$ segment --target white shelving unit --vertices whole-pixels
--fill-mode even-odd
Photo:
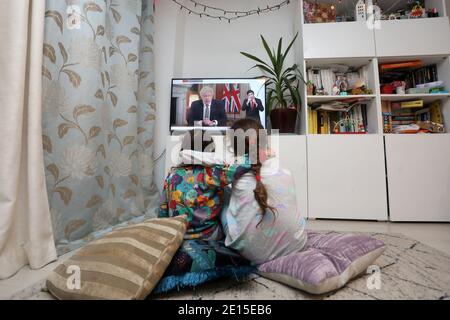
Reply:
[[[361,96],[370,100],[367,105],[368,134],[362,135],[309,134],[308,121],[308,105],[312,103],[354,98],[356,96],[308,96],[304,87],[302,92],[303,100],[301,134],[306,135],[307,145],[308,185],[308,218],[408,221],[450,221],[450,134],[409,135],[383,134],[382,101],[404,101],[422,98],[426,104],[440,99],[446,127],[450,131],[450,94],[390,95],[381,94],[379,64],[420,59],[424,65],[437,64],[439,80],[446,80],[446,87],[450,89],[450,26],[443,0],[426,0],[427,8],[437,7],[442,17],[405,20],[381,21],[381,29],[369,28],[365,22],[350,22],[305,24],[303,17],[303,1],[299,0],[300,17],[298,27],[301,35],[298,47],[303,51],[296,55],[305,75],[309,68],[338,64],[346,64],[354,67],[369,66],[368,86],[374,94]]]

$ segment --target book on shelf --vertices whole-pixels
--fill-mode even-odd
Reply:
[[[327,112],[322,111],[318,111],[318,123],[319,127],[318,129],[318,133],[323,134],[328,134],[330,133],[329,126],[329,117]]]
[[[408,87],[413,88],[423,84],[437,82],[438,80],[438,75],[437,66],[438,65],[434,64],[432,65],[413,70],[407,74],[405,81],[407,82]]]
[[[318,133],[318,127],[317,123],[318,119],[317,111],[315,110],[313,110],[313,127],[314,133]]]
[[[424,101],[422,100],[417,100],[413,101],[407,101],[401,102],[401,108],[422,108],[424,105]]]
[[[417,111],[416,110],[415,117],[415,121],[431,121],[431,114],[429,106],[428,108],[424,108]]]
[[[308,107],[308,132],[309,134],[313,134],[313,130],[312,113],[312,108],[310,107]]]
[[[420,67],[422,66],[422,61],[420,60],[413,60],[415,61],[410,61],[393,63],[389,63],[381,64],[380,67],[380,71],[384,72],[382,71],[397,69],[403,69],[407,68]]]
[[[413,119],[411,120],[403,120],[405,121],[397,120],[392,120],[391,122],[394,127],[400,125],[407,125],[415,122],[415,120]]]
[[[308,117],[309,133],[312,134],[317,134],[318,132],[318,123],[317,125],[318,117],[318,111],[316,110],[314,110],[309,107]]]
[[[389,101],[382,101],[382,105],[383,125],[383,132],[386,133],[390,133],[392,130],[392,117],[391,102]]]
[[[429,108],[430,110],[430,120],[435,123],[440,124],[444,124],[444,120],[442,115],[441,106],[441,101],[439,100],[436,101],[431,103]]]

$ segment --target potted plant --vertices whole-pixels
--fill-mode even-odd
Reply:
[[[265,73],[261,77],[267,78],[266,84],[267,88],[266,95],[267,95],[266,106],[267,113],[269,114],[271,123],[273,129],[277,129],[282,133],[291,133],[295,132],[295,126],[301,104],[301,98],[299,92],[300,80],[306,85],[304,78],[297,64],[287,67],[285,65],[285,60],[295,41],[298,35],[298,32],[283,53],[282,48],[283,37],[279,38],[277,50],[271,49],[262,35],[261,38],[264,48],[269,58],[270,62],[266,62],[259,58],[251,54],[242,51],[241,54],[250,59],[257,62],[251,69],[258,68]]]

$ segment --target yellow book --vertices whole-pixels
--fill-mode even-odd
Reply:
[[[318,120],[317,115],[318,117],[317,113],[319,113],[315,110],[312,111],[313,115],[313,119],[312,117],[313,125],[313,134],[317,134],[318,133],[317,118]]]
[[[329,125],[328,120],[329,122],[329,117],[328,112],[324,112],[324,129],[322,133],[327,134],[331,133],[330,132]]]
[[[309,133],[312,134],[313,132],[313,123],[312,119],[313,115],[312,116],[312,111],[311,107],[308,107],[308,123]]]
[[[438,101],[433,102],[430,106],[431,121],[438,124],[443,124],[443,118],[441,110],[441,101],[438,100]]]
[[[424,104],[423,100],[418,100],[414,101],[411,101],[401,102],[401,108],[420,108],[424,106]]]

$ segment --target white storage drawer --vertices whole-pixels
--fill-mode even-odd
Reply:
[[[387,211],[387,204],[383,136],[379,135],[311,135],[307,137],[308,157],[308,213],[310,218],[349,219],[375,220],[384,221],[388,220]]]
[[[390,215],[390,221],[419,221],[450,222],[450,134],[436,134],[434,135],[389,135],[385,136]]]
[[[412,55],[416,56],[421,55],[433,55],[450,54],[450,25],[447,17],[431,18],[403,20],[380,21],[381,29],[375,29],[375,37],[377,56],[382,57]]]
[[[304,24],[303,36],[304,46],[304,55],[305,59],[316,58],[330,58],[353,57],[374,57],[376,52],[375,47],[374,35],[373,30],[367,27],[366,22],[345,22],[343,23],[328,23]]]

